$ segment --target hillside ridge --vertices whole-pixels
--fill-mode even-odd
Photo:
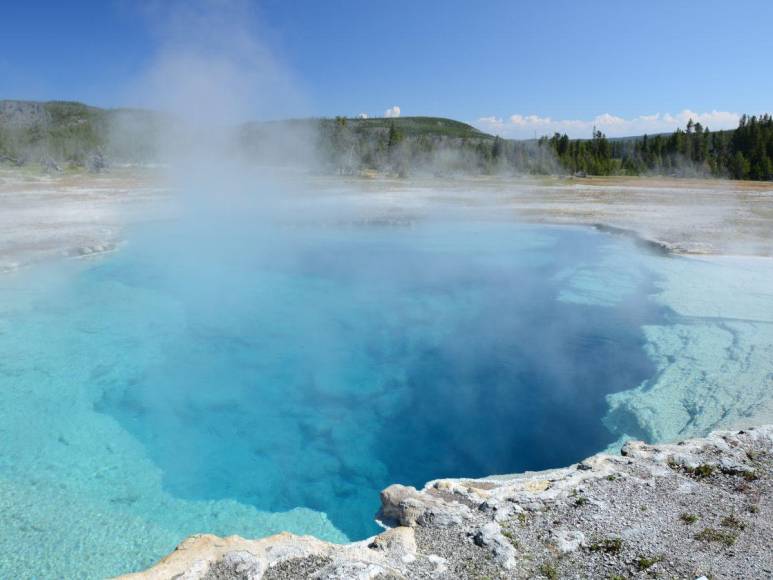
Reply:
[[[236,136],[228,153],[249,164],[286,167],[342,175],[493,175],[663,175],[673,177],[711,177],[773,181],[773,116],[743,116],[737,129],[712,132],[693,121],[669,135],[609,138],[595,129],[592,139],[573,139],[557,133],[534,140],[514,140],[488,134],[464,122],[442,117],[417,116],[390,118],[313,118],[247,122],[236,126]],[[173,115],[131,108],[104,109],[77,102],[0,100],[0,161],[19,165],[40,163],[48,170],[58,170],[60,162],[70,166],[103,167],[108,163],[157,163],[163,160],[162,137],[184,124]],[[192,142],[188,136],[176,143]]]

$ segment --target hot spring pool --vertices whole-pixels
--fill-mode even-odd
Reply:
[[[6,277],[0,295],[0,436],[3,444],[0,456],[0,576],[101,576],[145,568],[191,533],[206,532],[254,537],[287,530],[335,541],[364,538],[379,530],[373,520],[381,488],[396,482],[418,486],[438,477],[479,476],[566,465],[606,448],[619,437],[604,425],[608,394],[635,388],[657,372],[643,329],[671,324],[674,313],[651,297],[656,279],[645,261],[670,259],[645,255],[630,241],[583,229],[447,222],[415,224],[409,227],[285,227],[248,238],[226,235],[218,249],[154,243],[153,233],[102,261],[72,262]]]

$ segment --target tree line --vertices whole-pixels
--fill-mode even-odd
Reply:
[[[542,138],[541,145],[549,147],[554,152],[563,168],[572,173],[585,173],[593,175],[632,175],[651,174],[681,176],[709,176],[756,180],[773,180],[773,119],[772,115],[752,116],[743,115],[740,120],[738,128],[734,130],[712,132],[698,122],[689,121],[685,129],[680,128],[670,135],[643,136],[639,138],[610,140],[596,129],[591,140],[570,140],[566,135],[556,134],[549,138]]]
[[[670,134],[616,139],[607,138],[600,130],[594,129],[592,139],[571,139],[565,134],[555,133],[552,137],[545,136],[535,141],[519,141],[487,136],[453,137],[432,134],[404,135],[395,123],[375,131],[353,130],[342,116],[322,125],[318,147],[327,163],[340,173],[353,173],[364,170],[384,171],[402,175],[421,172],[437,174],[460,173],[489,174],[500,173],[598,175],[660,175],[684,177],[703,176],[757,180],[773,180],[773,119],[772,115],[752,116],[743,115],[736,130],[711,131],[698,122],[689,121],[684,129],[680,128]]]

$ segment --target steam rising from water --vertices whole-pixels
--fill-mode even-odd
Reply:
[[[192,2],[145,3],[143,13],[159,44],[156,55],[127,89],[127,101],[166,115],[155,131],[157,158],[168,165],[171,182],[186,197],[206,192],[200,202],[216,207],[228,202],[231,193],[238,196],[247,181],[252,194],[261,194],[254,158],[247,162],[239,140],[245,122],[302,115],[306,107],[292,74],[271,51],[261,37],[265,32],[255,5],[245,0],[196,0]],[[306,166],[314,165],[311,157],[312,135],[277,131],[271,135],[273,146],[285,151],[302,152]],[[133,133],[127,119],[114,135]]]
[[[169,120],[156,127],[158,158],[166,164],[167,179],[177,201],[178,218],[162,231],[134,232],[129,241],[136,246],[154,246],[148,257],[164,270],[173,271],[178,293],[189,294],[195,290],[199,302],[206,297],[216,302],[229,299],[223,292],[223,264],[230,264],[234,255],[246,264],[269,252],[288,252],[277,237],[276,223],[289,217],[290,202],[298,192],[275,171],[282,162],[270,166],[244,154],[240,140],[243,124],[248,120],[281,117],[303,110],[303,100],[288,69],[281,64],[260,37],[262,26],[255,5],[245,0],[196,0],[192,2],[144,3],[144,14],[160,44],[159,52],[129,90],[138,104],[167,114]],[[288,152],[313,167],[312,136],[305,132],[275,132],[270,134],[272,161],[278,161]],[[204,310],[215,308],[200,303]]]
[[[145,4],[145,14],[161,46],[153,60],[130,90],[142,104],[173,113],[189,126],[202,130],[220,129],[250,120],[286,116],[299,113],[303,106],[303,100],[296,88],[292,74],[269,49],[261,37],[262,25],[254,4],[243,0],[195,0],[191,2],[176,2]],[[214,151],[218,150],[219,143],[207,140],[197,144]]]
[[[159,299],[136,305],[138,316],[168,330],[139,339],[158,346],[162,356],[154,365],[129,372],[118,367],[99,380],[104,392],[96,408],[115,417],[140,440],[163,471],[166,490],[188,500],[234,499],[267,511],[284,511],[300,506],[322,511],[350,538],[363,538],[376,530],[372,522],[381,489],[394,481],[417,486],[440,476],[475,476],[557,466],[579,459],[611,443],[613,436],[602,426],[606,393],[641,383],[653,369],[642,348],[641,322],[658,319],[639,291],[630,295],[618,309],[559,301],[560,272],[582,257],[592,260],[603,247],[601,235],[577,231],[548,231],[503,224],[423,223],[410,228],[277,226],[255,236],[239,225],[218,243],[214,263],[185,258],[189,245],[168,243],[168,232],[159,232],[161,245],[136,246],[83,279],[84,288],[117,282]],[[124,318],[109,322],[121,342],[132,343],[135,332]],[[245,236],[258,250],[240,252]]]
[[[238,122],[255,115],[271,116],[274,100],[288,91],[287,76],[245,26],[245,5],[229,4],[224,12],[201,9],[223,6],[216,2],[177,14],[168,40],[140,84],[151,106],[173,112],[176,118],[161,135],[160,147],[169,163],[169,177],[179,199],[180,213],[175,222],[134,232],[126,255],[93,275],[160,295],[172,315],[151,309],[138,314],[175,329],[176,341],[162,348],[163,360],[127,383],[110,379],[97,408],[118,418],[147,448],[164,472],[165,486],[176,496],[197,500],[234,498],[270,512],[304,506],[324,512],[351,538],[372,533],[378,490],[395,481],[418,485],[438,476],[475,475],[557,465],[608,445],[610,436],[599,422],[607,390],[638,384],[650,367],[639,357],[640,336],[620,314],[558,304],[549,277],[563,260],[538,253],[544,244],[574,260],[578,254],[533,231],[487,226],[415,224],[410,229],[340,229],[341,222],[357,221],[356,211],[339,202],[326,208],[273,172],[246,162],[239,148]],[[279,151],[298,151],[315,141],[306,134],[273,135]],[[549,368],[540,360],[544,351],[553,352]]]

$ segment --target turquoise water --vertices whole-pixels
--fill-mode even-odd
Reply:
[[[190,533],[201,532],[258,536],[286,529],[340,542],[377,533],[378,491],[394,481],[419,486],[436,477],[479,476],[564,465],[603,449],[616,439],[602,424],[607,394],[635,387],[655,372],[645,351],[642,325],[661,322],[666,314],[649,299],[652,281],[634,265],[639,252],[631,242],[580,229],[448,222],[396,227],[277,227],[256,233],[247,227],[201,235],[205,243],[190,244],[190,232],[146,231],[116,255],[98,262],[69,263],[7,278],[0,293],[0,437],[1,576],[97,577],[146,567]],[[580,264],[599,265],[612,254],[636,270],[613,300],[573,301],[566,277]],[[620,273],[612,266],[608,278],[596,276],[597,293],[614,292]]]

